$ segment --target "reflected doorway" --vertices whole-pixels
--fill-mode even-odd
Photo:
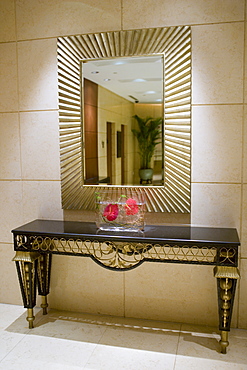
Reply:
[[[122,185],[126,185],[125,178],[125,172],[126,174],[125,167],[125,152],[126,154],[125,145],[125,125],[122,124],[121,127],[121,133],[120,137],[121,143],[121,183]]]
[[[112,126],[113,126],[112,122],[107,122],[107,177],[109,180],[108,184],[111,185],[112,183],[112,171],[113,173],[112,166],[112,130]]]

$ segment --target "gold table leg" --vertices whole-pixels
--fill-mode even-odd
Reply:
[[[47,300],[47,296],[41,296],[42,301],[41,306],[41,307],[43,310],[43,315],[46,315],[47,313],[47,309],[48,305]]]
[[[42,300],[41,307],[43,310],[43,315],[47,315],[47,309],[48,305],[47,301],[47,297],[49,293],[50,281],[51,263],[52,255],[50,254],[41,254],[40,258],[39,258],[37,266],[38,276],[38,288],[39,296],[40,294]]]
[[[27,310],[27,320],[29,324],[29,329],[33,328],[34,317],[33,312],[33,308],[36,304],[36,289],[37,285],[36,281],[37,275],[37,263],[40,256],[39,252],[17,251],[13,261],[15,261],[21,290],[24,306]]]
[[[237,280],[240,276],[238,269],[236,267],[228,266],[216,266],[214,269],[214,275],[217,279],[218,295],[218,300],[219,322],[219,329],[221,333],[221,338],[220,342],[221,349],[221,353],[226,354],[226,349],[229,344],[228,338],[228,334],[230,330],[231,321],[233,306]]]
[[[33,308],[28,308],[27,311],[27,315],[26,320],[28,321],[29,325],[29,329],[32,329],[34,327],[33,324],[35,317],[33,314]]]
[[[226,349],[229,344],[228,337],[228,331],[221,331],[221,340],[219,341],[221,348],[221,352],[222,354],[226,354]]]

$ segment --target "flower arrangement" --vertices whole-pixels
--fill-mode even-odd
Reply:
[[[128,231],[136,231],[144,229],[144,224],[145,202],[142,194],[133,196],[133,195],[128,196],[128,194],[117,194],[117,192],[113,192],[105,194],[96,193],[96,210],[97,218],[96,223],[99,228],[103,230]]]

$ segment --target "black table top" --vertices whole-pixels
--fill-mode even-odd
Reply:
[[[85,222],[63,221],[48,220],[38,219],[12,230],[13,235],[40,235],[49,236],[86,238],[91,239],[96,238],[100,240],[109,239],[109,236],[115,240],[120,239],[127,241],[142,242],[155,242],[164,241],[177,242],[181,241],[191,243],[191,242],[204,243],[227,244],[238,246],[240,243],[237,231],[235,228],[224,228],[198,227],[187,225],[182,226],[164,225],[146,225],[143,233],[135,232],[109,232],[98,230],[94,222]]]

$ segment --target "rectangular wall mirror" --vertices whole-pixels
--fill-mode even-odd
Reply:
[[[151,146],[145,145],[145,151],[149,150],[151,158],[147,168],[152,168],[153,172],[149,181],[153,186],[164,185],[163,177],[164,171],[164,153],[163,146],[164,142],[163,129],[163,74],[163,56],[148,56],[82,61],[82,84],[84,93],[83,116],[83,136],[84,184],[99,185],[125,185],[134,186],[147,184],[147,180],[142,178],[139,173],[141,165],[141,158],[147,153],[140,153],[138,141],[131,130],[135,129],[139,130],[137,120],[132,117],[136,115],[145,118],[159,119],[160,124],[157,128],[160,132]]]
[[[123,193],[126,189],[136,194],[140,189],[145,193],[148,212],[165,212],[190,213],[190,174],[191,152],[190,146],[191,110],[191,27],[183,26],[79,35],[58,38],[58,77],[59,99],[60,143],[62,200],[64,209],[95,209],[95,191],[118,189]],[[140,139],[140,127],[146,129],[151,126],[151,131],[156,136],[152,143],[152,149],[148,155],[150,146],[142,146],[150,139]],[[141,173],[146,164],[152,170],[151,174]]]

